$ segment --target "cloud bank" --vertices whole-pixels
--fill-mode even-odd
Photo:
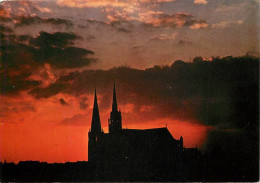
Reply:
[[[87,66],[96,61],[96,59],[88,57],[95,53],[91,51],[83,48],[75,47],[74,43],[76,39],[80,39],[80,37],[72,33],[58,32],[53,33],[53,34],[41,31],[35,38],[28,35],[21,35],[17,36],[13,34],[10,34],[10,28],[4,26],[0,26],[3,31],[0,35],[1,37],[1,49],[0,72],[1,88],[0,93],[5,95],[12,94],[32,88],[41,84],[42,80],[37,80],[31,77],[35,71],[39,70],[47,64],[54,68],[73,68]]]

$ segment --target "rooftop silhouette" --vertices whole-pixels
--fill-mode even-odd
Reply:
[[[113,93],[112,107],[108,121],[108,133],[104,133],[101,124],[99,113],[97,93],[96,88],[94,94],[94,100],[91,127],[88,133],[89,137],[88,148],[88,161],[79,162],[55,163],[50,164],[45,162],[31,161],[20,161],[17,165],[13,163],[0,163],[1,181],[178,181],[248,181],[253,182],[259,180],[258,150],[252,151],[249,150],[244,153],[238,152],[232,154],[226,151],[220,146],[215,146],[209,151],[204,154],[196,147],[192,148],[185,148],[183,145],[184,140],[182,136],[178,140],[172,136],[167,127],[146,129],[122,129],[122,117],[121,112],[118,108],[115,83]]]

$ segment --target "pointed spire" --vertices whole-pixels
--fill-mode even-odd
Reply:
[[[116,95],[115,82],[114,84],[113,97],[112,110],[113,111],[117,111],[117,104]]]
[[[122,129],[122,121],[121,112],[119,111],[118,110],[116,95],[115,83],[114,82],[113,98],[112,106],[112,110],[110,114],[109,125],[109,133],[119,133]]]
[[[101,132],[101,125],[98,106],[97,100],[96,89],[95,87],[95,94],[94,99],[93,112],[92,117],[91,130],[92,132],[97,133]]]

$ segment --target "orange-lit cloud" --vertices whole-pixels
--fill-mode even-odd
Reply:
[[[142,20],[147,24],[149,24],[157,27],[158,26],[175,27],[190,26],[191,29],[201,28],[205,28],[209,25],[204,21],[195,19],[191,14],[185,13],[178,13],[170,15],[162,13],[162,12],[151,12],[144,14],[142,14]]]
[[[75,7],[79,8],[92,7],[96,8],[99,7],[111,6],[112,7],[125,7],[129,5],[129,3],[123,1],[113,0],[58,0],[57,3],[58,5],[62,6]]]
[[[156,35],[154,36],[150,39],[148,40],[174,40],[176,38],[177,34],[175,33],[170,34],[172,35],[164,34]]]
[[[0,15],[0,17],[13,17],[18,15],[21,16],[28,15],[32,16],[37,14],[38,12],[43,13],[51,13],[52,11],[51,9],[46,7],[42,7],[37,4],[39,3],[35,1],[31,1],[20,0],[16,1],[12,1],[6,2],[8,1],[3,2],[3,6],[1,6]]]
[[[68,1],[62,0],[57,1],[58,5],[63,6],[82,8],[87,8],[85,7],[91,8],[104,7],[104,10],[109,23],[116,21],[138,21],[142,23],[151,25],[156,27],[160,26],[171,27],[176,27],[189,26],[192,28],[190,29],[206,28],[208,24],[204,21],[195,19],[196,18],[187,13],[178,13],[170,15],[162,12],[153,10],[155,6],[149,5],[142,5],[142,3],[154,3],[173,2],[173,0],[159,0],[161,1],[143,0],[139,1],[135,0],[126,1],[112,0],[94,0],[96,1],[91,0],[85,1],[87,0],[72,0]]]
[[[172,2],[176,0],[173,0],[134,0],[58,0],[57,3],[58,5],[63,6],[73,7],[80,8],[88,8],[107,7],[105,6],[112,7],[120,7],[135,6],[139,6],[141,2],[142,3],[157,3]]]
[[[0,6],[0,17],[6,18],[10,18],[10,7],[2,6]]]
[[[207,0],[194,0],[194,3],[197,4],[207,4],[208,3]]]
[[[189,27],[192,29],[196,29],[207,28],[208,26],[208,24],[204,22],[197,22],[199,23],[195,23]]]
[[[196,19],[193,15],[183,12],[172,14],[171,15],[158,11],[154,11],[149,9],[139,8],[135,8],[136,11],[134,13],[130,13],[124,9],[123,10],[119,10],[109,9],[109,11],[107,11],[107,18],[109,22],[118,21],[137,21],[147,25],[150,25],[156,27],[173,27],[173,28],[177,27],[190,26],[191,29],[195,29],[204,28],[208,27],[208,25],[204,20],[200,20]]]
[[[240,25],[244,23],[243,22],[242,20],[238,20],[236,21],[222,21],[211,25],[212,28],[224,28],[228,26],[236,25]]]

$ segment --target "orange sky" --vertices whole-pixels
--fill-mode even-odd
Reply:
[[[8,99],[8,102],[23,103],[35,102],[35,111],[27,111],[21,112],[23,105],[17,105],[17,109],[15,112],[11,112],[4,114],[9,116],[9,122],[2,122],[0,127],[1,151],[1,161],[13,162],[17,163],[23,160],[29,160],[53,162],[80,161],[87,161],[88,132],[90,125],[92,113],[93,96],[90,96],[90,106],[85,110],[79,109],[76,104],[76,98],[71,97],[69,106],[63,106],[56,102],[62,94],[46,99],[36,100],[24,93],[22,98],[11,99],[6,97],[0,97],[4,101]],[[141,129],[165,127],[166,123],[171,134],[178,140],[182,134],[184,141],[184,147],[190,147],[201,146],[206,136],[207,131],[209,128],[199,124],[190,123],[189,121],[182,121],[167,119],[157,119],[153,121],[138,121],[138,114],[134,114],[132,104],[120,105],[120,97],[119,100],[119,106],[122,111],[123,124],[123,128],[136,129]],[[106,133],[107,131],[107,117],[108,119],[110,109],[102,109],[102,106],[100,112],[102,127]],[[133,115],[137,117],[137,121],[128,121],[124,114]],[[71,118],[73,121],[73,125],[61,124],[62,120],[68,122]],[[147,107],[142,110],[150,110]]]

